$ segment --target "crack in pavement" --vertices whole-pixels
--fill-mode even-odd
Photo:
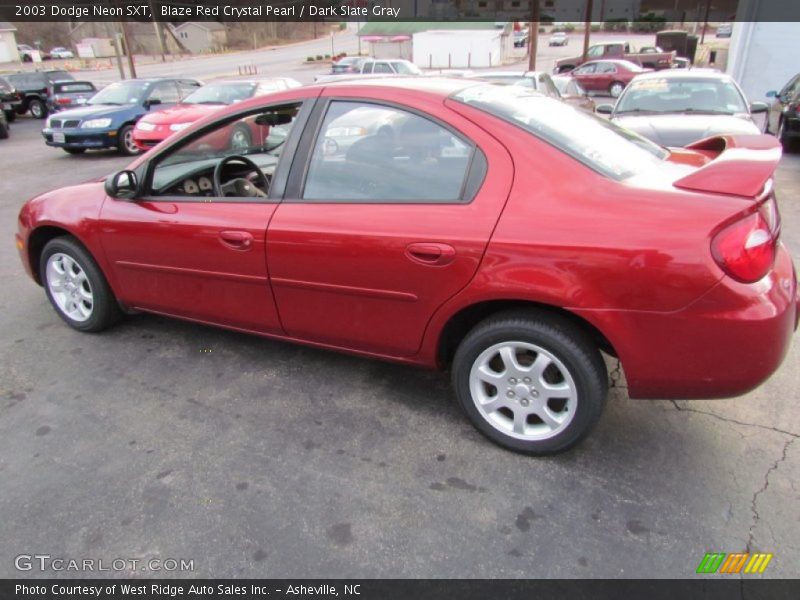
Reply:
[[[751,423],[740,421],[726,417],[721,416],[717,414],[686,407],[682,407],[678,405],[676,400],[669,400],[679,412],[688,412],[695,413],[712,417],[722,421],[739,425],[759,428],[785,435],[792,437],[793,439],[800,438],[800,434],[785,430],[755,423]]]
[[[755,528],[758,524],[760,517],[756,506],[758,497],[768,489],[769,485],[769,478],[771,473],[777,470],[780,464],[786,460],[788,448],[796,441],[797,437],[793,437],[784,444],[781,456],[765,473],[763,486],[753,494],[751,505],[751,510],[753,517],[751,525],[748,532],[748,540],[746,548],[747,552],[750,552],[754,539],[754,532]]]

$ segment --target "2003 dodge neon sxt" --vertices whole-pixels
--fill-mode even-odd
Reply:
[[[711,137],[683,150],[665,149],[598,118],[529,91],[466,81],[421,78],[348,82],[295,89],[239,103],[189,127],[108,179],[60,189],[28,201],[20,211],[17,241],[24,264],[64,321],[80,331],[100,331],[131,310],[147,311],[368,356],[451,370],[456,396],[473,424],[490,439],[510,449],[536,454],[558,452],[580,441],[599,418],[609,387],[601,350],[620,358],[633,398],[713,398],[742,394],[763,382],[781,363],[797,325],[798,293],[792,259],[779,240],[780,222],[772,177],[781,152],[771,136]],[[254,133],[248,148],[219,145],[242,123]]]

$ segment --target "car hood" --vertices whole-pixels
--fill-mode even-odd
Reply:
[[[82,107],[59,112],[58,115],[59,119],[79,119],[107,117],[113,117],[120,114],[130,112],[137,107],[133,105],[127,105],[123,106],[113,105],[89,105]]]
[[[723,134],[757,134],[761,133],[755,124],[747,118],[728,115],[701,115],[672,114],[664,115],[622,116],[613,118],[615,123],[625,128],[633,131],[662,146],[681,147],[707,137]]]
[[[183,123],[196,121],[227,106],[223,104],[179,104],[172,107],[159,111],[150,113],[143,117],[142,121],[157,125]]]

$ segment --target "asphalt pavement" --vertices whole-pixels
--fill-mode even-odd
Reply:
[[[775,554],[764,577],[800,577],[800,522],[798,517],[800,348],[796,340],[781,370],[759,389],[738,399],[711,401],[631,401],[619,377],[598,428],[578,449],[553,458],[529,458],[501,450],[482,438],[461,414],[444,375],[311,349],[153,316],[134,316],[102,335],[72,332],[52,311],[42,290],[24,275],[13,241],[18,209],[28,197],[121,169],[128,161],[108,151],[75,156],[45,146],[39,133],[42,123],[25,116],[12,125],[11,139],[0,141],[0,267],[0,429],[0,577],[77,576],[76,572],[15,568],[15,558],[42,553],[54,558],[194,561],[190,571],[126,570],[97,574],[236,577],[691,577],[706,552],[762,551]],[[783,239],[797,257],[800,246],[800,153],[783,157],[776,184],[783,220]]]

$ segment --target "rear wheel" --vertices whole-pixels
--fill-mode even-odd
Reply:
[[[32,99],[29,103],[29,109],[33,117],[37,119],[44,119],[47,115],[48,111],[46,105],[41,100],[37,99]]]
[[[617,81],[610,84],[609,89],[609,93],[613,98],[618,98],[626,86],[622,83]]]
[[[8,122],[11,123],[15,121],[16,120],[17,112],[14,110],[10,110],[5,112],[6,116]]]
[[[3,121],[0,121],[0,139],[7,139],[9,136],[9,129],[8,124],[5,120],[1,120]]]
[[[118,149],[121,154],[128,156],[133,156],[141,153],[141,149],[136,144],[133,138],[133,125],[126,125],[120,129],[118,136]]]
[[[87,250],[72,237],[59,237],[52,240],[45,245],[40,259],[39,272],[49,301],[57,313],[68,325],[77,330],[85,332],[99,332],[120,319],[121,311],[113,294],[103,274]]]
[[[476,428],[495,443],[514,451],[539,455],[561,452],[578,443],[597,422],[604,406],[608,389],[607,373],[600,353],[581,330],[563,318],[531,312],[512,312],[495,316],[476,326],[463,340],[455,355],[452,372],[453,382],[459,402]]]

